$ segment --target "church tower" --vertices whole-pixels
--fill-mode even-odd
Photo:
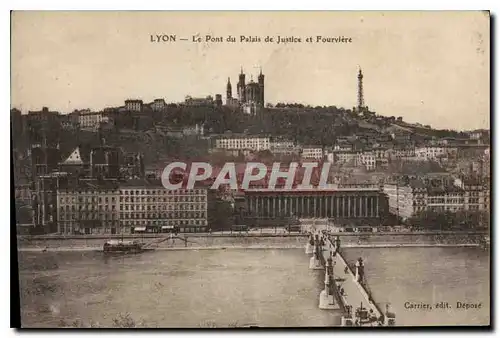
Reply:
[[[232,87],[230,82],[230,78],[228,77],[227,85],[226,96],[226,100],[229,101],[232,99]]]
[[[358,77],[358,108],[358,112],[362,112],[365,108],[364,98],[363,91],[363,76],[361,68],[359,68]]]
[[[265,105],[265,99],[264,92],[265,94],[264,87],[264,76],[262,72],[262,68],[260,68],[260,73],[258,77],[258,82],[260,95],[259,102],[260,105],[263,106]]]
[[[245,73],[244,75],[243,70],[241,67],[241,71],[239,75],[239,81],[237,85],[238,98],[241,104],[246,102],[245,87],[246,87],[245,80]]]

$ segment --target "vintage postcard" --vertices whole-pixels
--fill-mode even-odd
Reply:
[[[110,327],[131,328],[363,327],[434,326],[490,326],[490,218],[491,164],[490,105],[490,13],[486,11],[398,12],[254,12],[14,11],[11,15],[11,127],[15,212],[12,223],[17,239],[20,321],[22,328]]]

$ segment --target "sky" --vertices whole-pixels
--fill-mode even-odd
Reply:
[[[124,99],[137,98],[149,102],[156,98],[164,98],[168,102],[181,102],[187,94],[196,97],[219,94],[225,97],[227,78],[231,78],[234,96],[241,66],[249,79],[256,80],[261,66],[265,77],[265,98],[268,103],[291,102],[352,108],[357,103],[357,78],[358,66],[364,71],[364,102],[373,111],[386,116],[402,116],[405,121],[429,124],[435,128],[468,130],[490,127],[490,38],[489,15],[483,12],[149,12],[103,12],[34,12],[13,12],[11,42],[11,106],[24,111],[37,110],[44,106],[65,113],[78,109],[100,110],[105,107],[123,105]],[[317,36],[351,38],[351,43],[316,43]],[[151,42],[151,35],[176,35],[176,42]],[[302,38],[300,43],[276,44],[277,36]],[[240,35],[261,38],[261,42],[240,42]],[[224,42],[205,42],[206,35],[223,38]],[[225,41],[229,35],[237,38],[235,43]],[[193,36],[200,36],[203,42],[193,42]],[[274,42],[265,42],[266,35],[274,38]],[[315,42],[305,42],[310,35]]]

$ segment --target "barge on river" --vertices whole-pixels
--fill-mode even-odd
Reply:
[[[115,253],[130,254],[141,253],[147,251],[151,251],[155,249],[150,248],[146,248],[146,244],[135,240],[133,241],[113,240],[109,240],[104,243],[103,248],[103,253]]]

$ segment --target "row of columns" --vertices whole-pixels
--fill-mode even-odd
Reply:
[[[247,196],[247,207],[250,212],[256,215],[266,217],[274,217],[295,215],[299,217],[310,218],[325,218],[332,217],[355,218],[375,218],[379,217],[379,196]]]

